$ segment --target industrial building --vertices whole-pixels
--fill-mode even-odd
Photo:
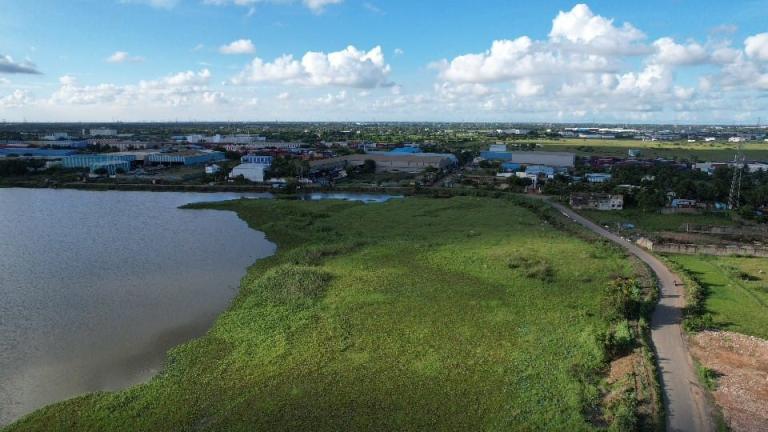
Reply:
[[[497,151],[486,151],[481,153],[481,157],[486,160],[490,160],[515,163],[522,165],[541,165],[555,167],[573,168],[575,164],[576,153],[564,152],[545,152],[505,151],[501,152]]]
[[[0,148],[0,157],[11,156],[41,158],[51,159],[60,158],[73,155],[77,153],[75,150],[47,149],[24,147],[8,147],[4,148]]]
[[[259,164],[268,166],[268,167],[272,165],[273,160],[274,160],[272,156],[248,155],[241,157],[241,163],[246,164]]]
[[[575,209],[581,209],[607,211],[615,211],[623,209],[624,201],[623,195],[615,195],[599,193],[573,193],[570,198],[570,205]]]
[[[94,163],[94,164],[90,166],[90,174],[98,174],[99,170],[105,170],[108,175],[113,176],[122,171],[124,173],[129,171],[131,167],[131,163],[127,161],[119,160],[114,160],[114,161]]]
[[[129,165],[136,160],[136,156],[128,154],[81,154],[64,157],[62,160],[62,167],[72,169],[85,168],[92,169],[94,166],[107,163],[122,162],[127,162]]]
[[[118,131],[114,129],[104,128],[93,128],[95,129],[90,129],[90,136],[96,137],[99,136],[114,136],[118,135]]]
[[[150,164],[177,165],[191,166],[192,165],[200,165],[223,160],[226,158],[224,153],[215,151],[211,152],[187,151],[179,151],[181,152],[158,153],[153,153],[146,156],[145,163]]]
[[[250,181],[259,183],[264,182],[265,172],[268,167],[268,165],[253,163],[245,163],[240,165],[239,165],[233,169],[229,176],[231,179],[235,179],[239,177],[242,177]]]
[[[586,181],[590,183],[609,183],[612,179],[612,175],[603,173],[590,173],[585,175]]]
[[[366,160],[371,160],[375,162],[377,172],[400,172],[417,173],[423,171],[428,168],[441,169],[450,169],[458,166],[458,160],[454,155],[450,154],[422,153],[394,153],[373,152],[365,154],[354,154],[335,158],[319,160],[310,162],[311,170],[315,172],[325,170],[329,170],[338,168],[355,167],[362,166]]]

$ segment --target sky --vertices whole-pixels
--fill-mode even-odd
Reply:
[[[565,122],[740,124],[768,123],[768,0],[648,0],[641,2],[595,0],[590,2],[493,0],[472,1],[442,0],[0,0],[0,121],[442,121]]]

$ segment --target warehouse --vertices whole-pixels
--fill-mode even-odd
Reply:
[[[250,181],[259,183],[264,182],[265,171],[268,167],[267,165],[254,163],[245,163],[240,165],[239,165],[233,169],[229,176],[232,179],[242,177]]]
[[[114,176],[119,173],[125,173],[129,171],[131,167],[131,163],[127,161],[116,160],[112,161],[95,163],[90,166],[90,174],[100,174],[100,170],[110,176]]]
[[[503,152],[493,151],[480,152],[483,159],[514,163],[522,165],[541,165],[555,167],[573,168],[575,165],[575,153],[563,152],[534,152],[512,151]]]
[[[120,154],[82,154],[80,155],[75,155],[62,158],[62,166],[65,168],[75,169],[80,168],[87,168],[91,169],[94,165],[112,162],[118,162],[122,161],[130,164],[136,160],[136,155]]]
[[[354,154],[335,158],[313,161],[309,163],[313,172],[338,168],[355,167],[362,166],[366,160],[371,160],[375,162],[377,172],[402,172],[415,173],[423,171],[428,168],[441,169],[452,169],[458,165],[458,161],[454,155],[450,154],[422,153],[411,154],[409,153],[390,153],[373,152],[366,154]]]
[[[145,158],[145,163],[150,164],[177,165],[182,165],[186,166],[195,165],[200,165],[223,160],[225,159],[225,154],[221,152],[217,152],[179,151],[181,152],[157,153],[150,154]]]

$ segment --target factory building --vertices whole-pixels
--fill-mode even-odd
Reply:
[[[93,128],[95,129],[90,129],[90,136],[94,137],[105,136],[114,136],[118,135],[118,131],[114,129],[104,128]]]
[[[253,163],[246,163],[239,165],[233,169],[229,176],[231,179],[235,179],[241,176],[247,180],[259,183],[264,182],[265,172],[268,167],[268,165]]]
[[[486,151],[481,153],[482,159],[514,163],[522,165],[541,165],[555,167],[573,168],[575,165],[575,153],[563,152],[546,152],[542,151],[536,152],[512,151]]]
[[[136,156],[127,154],[83,154],[64,157],[62,160],[62,166],[69,169],[86,168],[90,169],[94,166],[99,164],[119,162],[127,162],[129,165],[136,160]]]
[[[310,162],[311,170],[315,172],[325,170],[329,170],[338,168],[355,167],[362,166],[366,160],[371,160],[375,162],[377,172],[400,172],[417,173],[423,171],[428,168],[443,169],[450,169],[458,166],[458,160],[454,155],[450,154],[422,153],[394,153],[373,152],[365,154],[354,154],[335,158],[319,160]]]
[[[224,153],[220,152],[209,152],[187,151],[181,151],[183,152],[161,153],[153,153],[146,156],[145,163],[152,164],[175,165],[182,165],[187,166],[196,165],[200,165],[223,160],[226,158]]]
[[[113,176],[117,174],[120,170],[124,173],[129,171],[131,167],[131,163],[127,161],[117,160],[112,161],[95,163],[90,166],[90,174],[97,174],[99,170],[105,170],[108,175]]]
[[[250,163],[251,164],[259,164],[264,165],[271,166],[273,161],[273,157],[271,156],[247,155],[242,157],[241,158],[241,163],[246,164]]]

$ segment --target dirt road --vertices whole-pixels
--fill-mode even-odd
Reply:
[[[649,265],[658,278],[661,289],[661,299],[652,316],[652,339],[656,352],[661,373],[665,409],[667,414],[667,430],[671,432],[684,431],[709,432],[714,431],[710,408],[705,395],[705,391],[700,387],[692,360],[685,342],[681,324],[682,312],[684,305],[684,288],[675,284],[679,279],[657,258],[634,244],[606,230],[562,205],[550,201],[550,204],[570,219],[623,247]]]

